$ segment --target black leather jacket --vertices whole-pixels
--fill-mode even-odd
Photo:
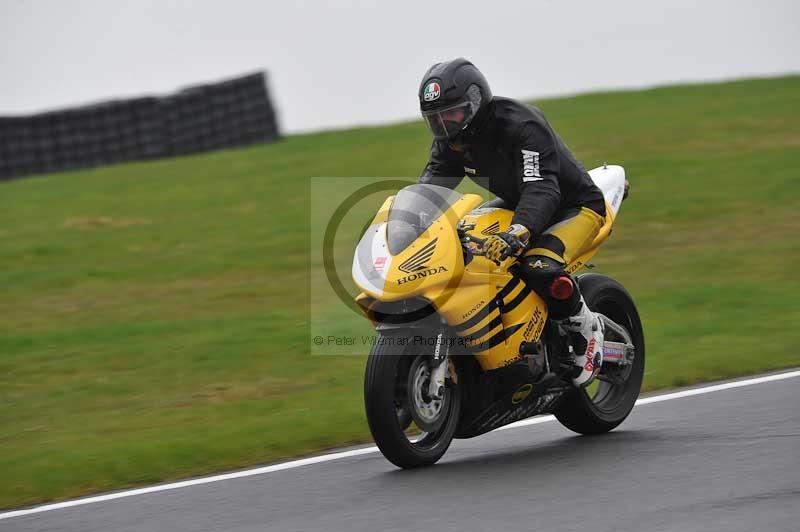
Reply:
[[[489,114],[479,133],[471,138],[468,145],[461,151],[455,151],[445,142],[433,142],[429,161],[419,178],[420,182],[455,188],[465,175],[503,200],[516,211],[512,222],[524,225],[534,235],[540,234],[554,218],[557,211],[585,206],[605,217],[605,202],[601,192],[591,179],[587,172],[552,128],[539,109],[508,98],[495,97],[490,104]]]

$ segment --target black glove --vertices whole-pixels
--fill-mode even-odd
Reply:
[[[482,249],[486,257],[498,264],[510,256],[515,255],[524,249],[527,245],[530,235],[529,231],[523,226],[519,224],[513,224],[506,231],[491,236],[486,239],[483,244]]]

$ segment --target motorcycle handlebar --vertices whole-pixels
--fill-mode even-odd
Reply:
[[[464,240],[467,242],[474,242],[480,246],[483,246],[486,239],[481,238],[470,235],[467,235]]]
[[[464,234],[461,239],[464,248],[466,252],[474,256],[485,256],[485,253],[482,251],[476,251],[469,248],[466,244],[473,242],[477,244],[481,247],[483,246],[486,239],[467,234]],[[515,253],[510,254],[502,260],[510,257],[519,258],[524,250],[521,249]],[[495,261],[498,265],[500,263]]]

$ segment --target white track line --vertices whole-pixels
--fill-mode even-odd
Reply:
[[[252,469],[164,484],[72,500],[25,509],[0,513],[0,520],[66,508],[152,493],[264,474],[301,467],[309,465],[378,452],[377,446],[356,449],[302,459]],[[642,398],[635,403],[638,406],[747,386],[792,378],[800,377],[800,369],[788,372],[700,387]],[[527,419],[496,429],[498,431],[528,426],[553,421],[555,416],[549,415]]]

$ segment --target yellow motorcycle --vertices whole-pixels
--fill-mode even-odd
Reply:
[[[507,229],[514,212],[502,208],[481,208],[482,197],[433,185],[415,184],[404,188],[384,202],[356,248],[351,275],[362,292],[355,299],[377,332],[366,366],[365,405],[369,427],[377,445],[387,459],[402,469],[434,464],[445,452],[454,438],[470,438],[531,416],[552,413],[566,427],[580,434],[598,434],[612,430],[628,416],[639,394],[645,362],[644,333],[635,303],[622,285],[607,276],[591,273],[576,276],[582,295],[591,309],[600,314],[605,326],[602,369],[589,387],[575,387],[570,380],[573,356],[569,336],[549,319],[545,302],[517,276],[517,259],[511,256],[498,265],[481,255],[481,244],[487,236]],[[604,226],[588,250],[565,267],[570,274],[585,266],[610,234],[628,187],[623,167],[607,165],[588,172],[605,196],[608,210]]]

